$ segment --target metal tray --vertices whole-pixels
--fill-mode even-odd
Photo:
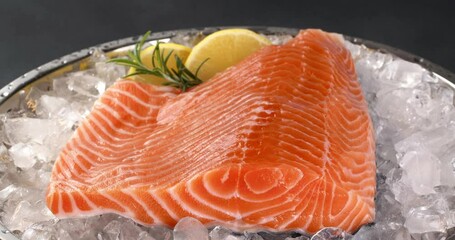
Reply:
[[[60,76],[68,72],[86,69],[87,67],[88,58],[94,53],[95,49],[99,49],[109,56],[114,56],[122,54],[131,48],[140,38],[140,36],[134,36],[101,44],[78,51],[54,60],[32,70],[17,78],[6,86],[0,89],[0,113],[4,113],[19,106],[24,99],[30,88],[34,85],[50,82],[54,78]],[[394,55],[405,60],[419,64],[433,74],[443,82],[455,89],[455,74],[427,60],[402,50],[379,43],[354,37],[344,35],[344,38],[356,44],[363,45],[369,48]],[[153,33],[148,37],[147,41],[161,40],[165,40],[178,35],[207,35],[221,29],[233,28],[229,26],[221,27],[196,28],[157,32]],[[246,28],[262,34],[275,34],[296,35],[300,29],[292,28],[257,26],[234,26],[237,28]],[[0,240],[18,240],[18,238],[0,224]]]

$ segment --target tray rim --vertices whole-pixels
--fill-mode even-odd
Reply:
[[[13,95],[35,81],[63,67],[76,63],[88,57],[94,53],[95,49],[99,49],[105,53],[137,43],[142,35],[138,35],[107,42],[83,49],[60,57],[31,70],[19,77],[0,89],[0,105],[7,101]],[[410,62],[417,63],[425,69],[434,74],[440,79],[455,89],[455,74],[448,70],[430,61],[409,52],[381,43],[347,35],[342,36],[353,44],[364,45],[369,48],[391,54]],[[246,28],[264,34],[286,34],[295,35],[301,30],[296,28],[259,26],[219,26],[213,27],[189,28],[174,30],[154,32],[148,37],[147,41],[159,40],[173,37],[180,34],[195,34],[200,33],[206,35],[222,29],[231,28]]]

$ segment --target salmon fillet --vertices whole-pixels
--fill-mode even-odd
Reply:
[[[112,212],[128,217],[144,225],[162,224],[173,227],[180,218],[191,216],[206,224],[221,224],[239,229],[258,227],[277,231],[299,229],[312,233],[324,227],[338,227],[350,233],[374,219],[375,169],[375,147],[372,125],[351,57],[340,36],[316,30],[303,30],[286,45],[266,47],[208,81],[184,93],[169,87],[155,86],[127,80],[118,81],[97,101],[91,113],[81,124],[56,160],[46,198],[49,209],[59,217],[80,217]]]

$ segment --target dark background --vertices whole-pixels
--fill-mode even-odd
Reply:
[[[196,0],[188,1],[166,0],[157,1],[153,0],[143,1],[120,0],[102,1],[95,0],[85,1],[44,0],[37,1],[1,0],[0,8],[0,85],[3,86],[29,70],[61,56],[96,44],[143,33],[148,30],[157,31],[209,26],[236,25],[245,25],[276,26],[302,28],[319,28],[384,43],[416,54],[455,72],[455,32],[455,1],[376,1],[327,1],[313,0],[309,1],[265,0],[222,1]]]

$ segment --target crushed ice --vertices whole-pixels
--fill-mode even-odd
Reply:
[[[376,200],[376,219],[374,223],[364,226],[353,236],[332,228],[323,229],[312,237],[298,232],[271,233],[266,231],[237,233],[220,226],[208,229],[195,219],[183,218],[173,230],[160,226],[144,227],[115,214],[108,214],[82,219],[56,219],[45,206],[44,196],[53,162],[63,144],[67,141],[78,124],[89,112],[95,100],[118,78],[125,74],[125,68],[105,63],[106,56],[96,51],[91,60],[91,68],[85,71],[70,73],[53,80],[50,86],[35,85],[29,92],[24,102],[12,111],[0,115],[0,218],[3,225],[24,239],[92,239],[189,240],[193,239],[232,240],[257,240],[280,239],[292,240],[355,239],[436,239],[447,238],[455,233],[455,117],[453,89],[420,66],[362,46],[346,43],[355,60],[357,72],[367,100],[376,131],[377,151],[377,174],[378,188]],[[274,43],[286,42],[291,37],[284,35],[270,38]],[[181,36],[175,41],[188,41]]]

